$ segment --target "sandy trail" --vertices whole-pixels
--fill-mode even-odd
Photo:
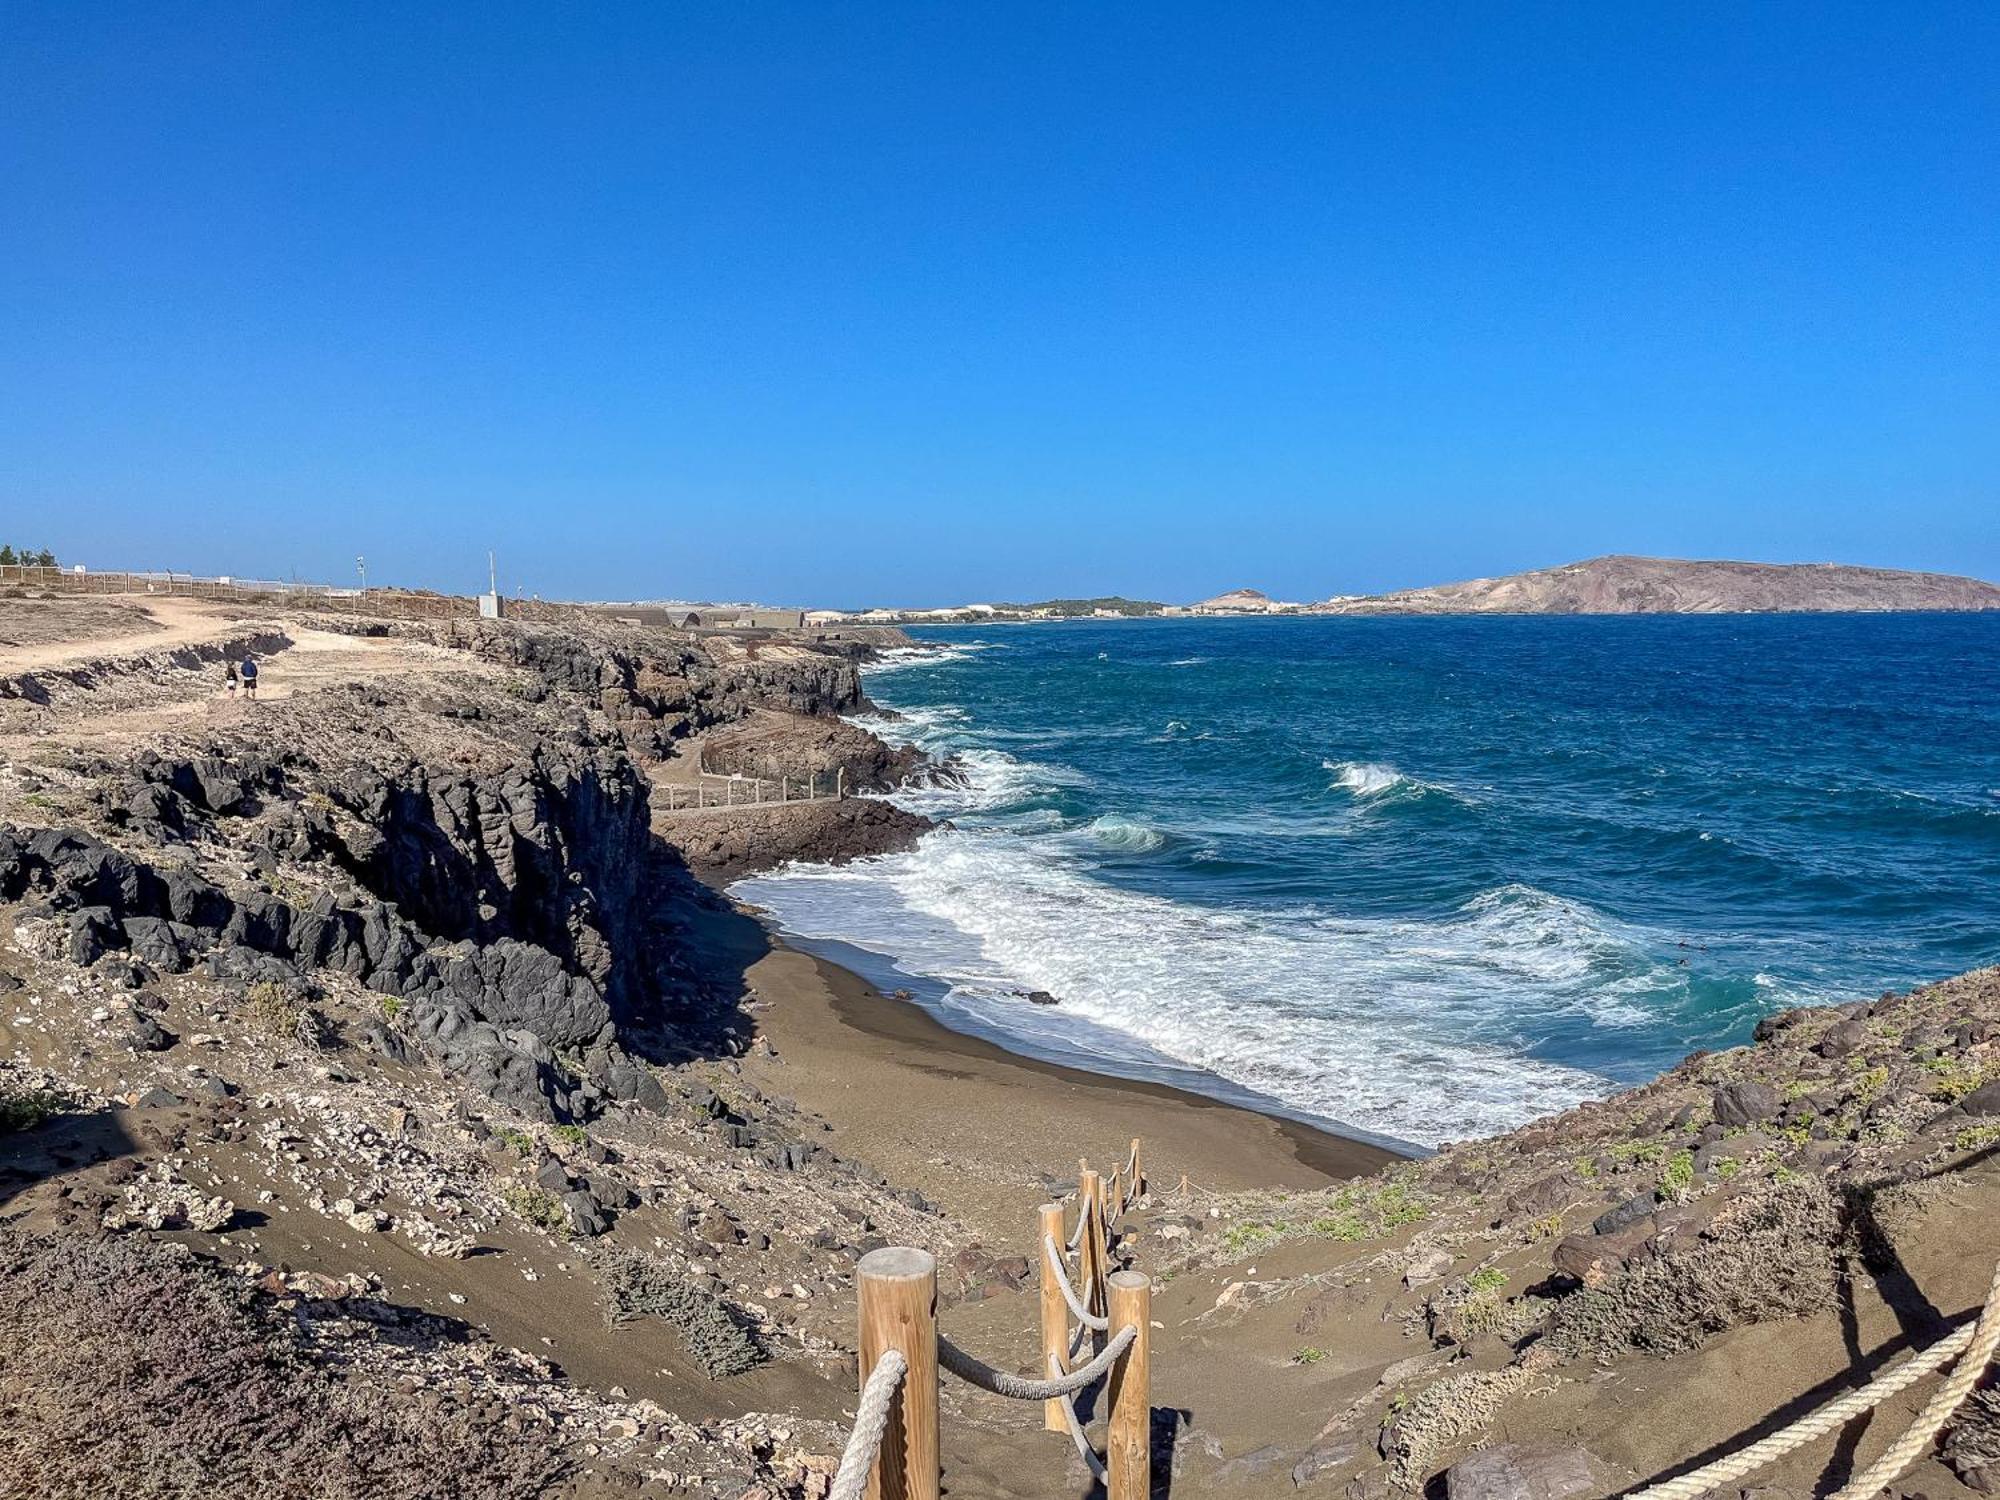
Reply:
[[[357,636],[318,628],[299,619],[207,601],[168,597],[121,596],[112,601],[156,620],[158,628],[139,633],[91,634],[27,645],[0,645],[0,677],[52,671],[222,642],[253,629],[282,630],[292,643],[280,652],[259,655],[260,678],[256,700],[227,692],[224,667],[218,662],[210,673],[189,676],[179,693],[170,677],[150,689],[141,704],[109,692],[100,707],[87,702],[69,705],[53,722],[36,725],[31,735],[0,735],[0,742],[28,739],[108,746],[129,744],[155,733],[195,727],[238,727],[254,721],[258,703],[281,701],[311,691],[427,676],[502,675],[504,670],[464,653],[398,638]],[[66,609],[71,601],[46,601],[50,610]]]
[[[88,635],[79,638],[20,646],[0,646],[0,675],[28,672],[105,658],[144,653],[227,638],[246,617],[234,609],[204,601],[167,597],[135,596],[114,601],[136,607],[159,623],[159,629],[121,635]],[[51,609],[62,607],[59,601],[50,601]]]

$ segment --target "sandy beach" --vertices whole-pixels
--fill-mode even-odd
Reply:
[[[747,908],[738,907],[738,919],[718,923],[707,940],[732,947],[755,997],[749,1007],[765,1043],[742,1061],[746,1075],[768,1093],[787,1096],[828,1122],[832,1149],[867,1159],[895,1180],[923,1182],[928,1195],[1005,1245],[1015,1224],[1025,1236],[1036,1205],[1049,1199],[1051,1184],[1072,1183],[1080,1156],[1106,1172],[1125,1159],[1131,1139],[1140,1138],[1147,1175],[1156,1188],[1177,1185],[1184,1174],[1197,1189],[1317,1189],[1399,1159],[1387,1150],[1160,1084],[1122,1079],[1019,1056],[991,1042],[952,1031],[914,1003],[886,996],[862,977],[777,939]]]

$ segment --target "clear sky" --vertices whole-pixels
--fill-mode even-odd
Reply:
[[[1509,571],[1614,550],[2000,572],[2000,5],[1971,4],[824,4],[86,4],[0,4],[0,536],[92,564],[344,579],[365,552],[373,579],[471,589],[497,547],[505,586],[567,597],[695,596],[821,604],[920,603],[1107,592],[1184,600],[1244,584],[1299,598]]]

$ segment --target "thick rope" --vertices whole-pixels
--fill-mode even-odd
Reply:
[[[1096,1316],[1090,1313],[1086,1304],[1072,1288],[1065,1273],[1060,1252],[1052,1235],[1044,1235],[1045,1258],[1071,1314],[1077,1321],[1093,1331],[1106,1331],[1109,1327],[1108,1318]],[[1094,1289],[1094,1278],[1088,1285]]]
[[[1861,1475],[1839,1491],[1834,1500],[1866,1500],[1901,1477],[1931,1446],[2000,1350],[2000,1266],[1996,1269],[1989,1296],[1965,1354],[1910,1428]]]
[[[1091,1335],[1091,1331],[1087,1328],[1080,1325],[1073,1330],[1069,1348],[1067,1352],[1066,1361],[1073,1361]]]
[[[1106,1468],[1090,1443],[1072,1400],[1064,1398],[1060,1402],[1066,1426],[1079,1455],[1089,1471],[1100,1483],[1108,1483]],[[1049,1357],[1049,1374],[1059,1377],[1063,1372],[1059,1358],[1052,1353]]]
[[[1041,1401],[1065,1397],[1088,1386],[1110,1369],[1136,1339],[1137,1328],[1129,1326],[1120,1330],[1094,1359],[1066,1375],[1051,1380],[1030,1380],[995,1368],[965,1352],[940,1333],[937,1341],[940,1364],[949,1372],[982,1389],[1011,1399]]]
[[[908,1369],[907,1359],[899,1350],[885,1350],[862,1388],[851,1432],[829,1491],[828,1500],[860,1500],[878,1456],[892,1400]]]
[[[1079,1197],[1079,1221],[1068,1239],[1067,1249],[1076,1250],[1081,1243],[1091,1217],[1091,1200]]]
[[[1838,1428],[1946,1364],[1971,1343],[1978,1325],[1968,1323],[1904,1364],[1774,1434],[1685,1475],[1629,1493],[1624,1500],[1692,1500],[1729,1485],[1798,1448]]]

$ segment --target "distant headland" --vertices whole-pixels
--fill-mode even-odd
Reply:
[[[1615,554],[1544,569],[1369,595],[1338,595],[1315,603],[1283,602],[1253,588],[1238,588],[1195,603],[1177,605],[1113,596],[1045,601],[1038,604],[974,604],[922,608],[810,611],[806,623],[905,623],[1167,616],[1538,614],[1701,614],[1801,612],[1971,611],[2000,609],[2000,584],[1955,575],[1826,563],[1777,564],[1720,560],[1690,560]]]

